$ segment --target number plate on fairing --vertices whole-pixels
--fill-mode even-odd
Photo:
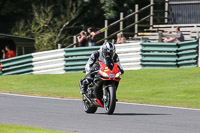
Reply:
[[[114,79],[115,75],[116,74],[109,74],[110,78],[113,79]]]

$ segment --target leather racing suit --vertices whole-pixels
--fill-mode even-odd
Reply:
[[[103,55],[102,49],[101,49],[97,51],[96,51],[93,53],[92,54],[89,59],[85,67],[86,73],[86,75],[83,80],[80,80],[79,82],[81,90],[81,94],[84,94],[87,89],[87,86],[93,81],[94,75],[93,75],[90,73],[96,70],[98,70],[99,67],[97,62],[101,61],[99,62],[103,61],[103,60],[105,57]],[[120,61],[118,56],[115,52],[115,55],[113,56],[113,60],[115,64],[116,62],[121,72],[122,75],[124,72],[124,71],[120,63]]]

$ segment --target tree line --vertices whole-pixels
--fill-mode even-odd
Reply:
[[[65,47],[72,43],[73,39],[73,35],[77,34],[82,30],[84,30],[88,27],[92,27],[97,30],[104,27],[104,20],[106,19],[110,22],[116,21],[119,17],[120,12],[124,12],[125,16],[133,12],[134,12],[134,6],[137,2],[141,6],[149,4],[149,0],[86,0],[22,0],[18,1],[14,0],[0,0],[0,29],[2,33],[12,34],[25,37],[35,38],[35,47],[37,51],[50,50],[56,48],[57,44],[62,44],[62,47]]]

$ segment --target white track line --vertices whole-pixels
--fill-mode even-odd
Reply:
[[[69,101],[69,100],[82,101],[79,99],[69,99],[63,98],[49,97],[37,96],[25,95],[19,94],[5,93],[0,93],[0,95],[6,95],[10,96],[23,97],[33,98],[46,99],[56,100],[60,100]]]
[[[132,103],[122,102],[118,102],[116,103],[131,105],[143,106],[152,107],[165,108],[174,109],[189,110],[196,111],[200,111],[200,109],[190,108],[180,107],[166,106],[158,105],[146,104]],[[68,100],[75,101],[81,101],[81,99],[70,99],[62,98],[48,97],[38,96],[24,95],[20,94],[4,93],[0,93],[0,95],[4,95],[13,96],[22,97],[35,98],[46,99],[57,100],[70,101]]]
[[[118,102],[118,103],[130,105],[144,106],[153,107],[166,108],[172,109],[176,109],[187,110],[200,111],[200,109],[190,108],[180,107],[166,106],[158,105],[146,104],[132,103],[122,102]]]

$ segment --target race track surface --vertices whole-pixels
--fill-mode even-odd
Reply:
[[[20,96],[16,95],[0,94],[0,123],[9,124],[15,124],[29,126],[39,127],[52,130],[56,130],[73,132],[86,133],[200,133],[200,110],[193,110],[181,108],[174,108],[134,104],[118,103],[116,107],[115,113],[112,115],[105,115],[103,109],[98,109],[97,113],[93,114],[86,114],[83,110],[82,104],[80,100],[72,100],[51,98],[33,97]]]

